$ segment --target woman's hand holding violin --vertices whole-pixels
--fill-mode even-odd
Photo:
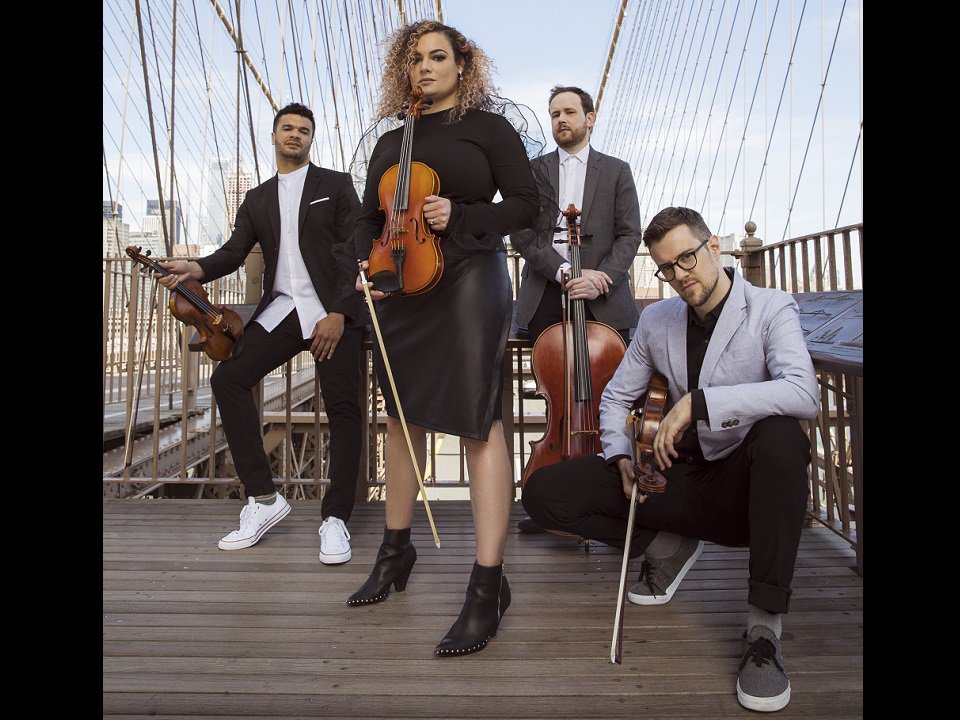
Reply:
[[[435,195],[429,195],[424,198],[423,213],[432,232],[442,232],[446,230],[452,211],[452,203],[449,199],[440,197]]]

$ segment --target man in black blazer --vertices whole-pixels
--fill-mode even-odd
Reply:
[[[252,546],[291,510],[286,500],[276,492],[261,436],[262,424],[251,392],[266,374],[307,348],[314,356],[323,400],[330,424],[330,484],[321,506],[320,561],[331,565],[351,559],[350,536],[346,528],[353,507],[361,453],[362,423],[358,400],[363,323],[362,306],[354,289],[356,265],[350,240],[359,202],[349,175],[315,166],[308,158],[316,127],[312,111],[296,102],[281,109],[275,116],[271,141],[275,148],[278,174],[248,192],[238,211],[232,236],[218,251],[197,261],[176,261],[163,264],[173,275],[157,279],[170,290],[187,277],[209,282],[235,271],[258,242],[265,262],[262,298],[236,347],[232,358],[221,363],[211,376],[211,385],[219,407],[223,426],[248,502],[240,514],[240,527],[220,539],[219,549],[234,550]]]
[[[543,232],[525,230],[511,235],[511,242],[525,260],[518,300],[516,323],[527,328],[534,343],[545,329],[561,320],[562,274],[570,269],[569,249],[564,243],[568,237],[566,220],[558,213],[572,203],[580,210],[582,276],[565,282],[569,299],[584,299],[587,319],[605,323],[620,333],[626,343],[639,318],[627,276],[641,241],[641,221],[636,187],[628,163],[593,149],[589,143],[596,117],[592,97],[577,86],[554,86],[548,100],[552,133],[559,149],[534,159],[531,164],[535,176],[551,186],[543,191],[551,194],[558,206],[556,230]],[[518,525],[523,532],[542,532],[530,518],[524,518]]]

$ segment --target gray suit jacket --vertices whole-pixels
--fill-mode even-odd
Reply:
[[[610,292],[586,303],[594,317],[616,329],[628,329],[636,326],[638,315],[627,276],[641,240],[641,221],[636,188],[628,162],[601,153],[591,146],[585,178],[582,213],[580,218],[581,236],[590,235],[582,238],[581,261],[583,268],[603,270],[613,281]],[[545,232],[538,237],[532,229],[511,234],[511,242],[525,259],[516,317],[518,325],[525,327],[538,308],[546,283],[555,281],[557,271],[563,262],[563,257],[553,248],[553,233]],[[531,164],[535,177],[550,182],[550,189],[542,188],[543,193],[551,192],[555,202],[558,197],[559,179],[559,153],[555,150],[533,160]]]
[[[817,416],[820,393],[799,320],[799,308],[792,296],[780,290],[756,288],[734,272],[733,285],[710,340],[698,383],[704,392],[710,422],[697,421],[701,448],[707,461],[727,457],[743,440],[754,423],[768,416],[783,415],[807,420]],[[688,392],[686,347],[687,305],[679,296],[654,303],[644,309],[627,353],[602,395],[600,407],[601,442],[606,460],[618,455],[632,456],[632,440],[624,422],[635,401],[646,391],[654,370],[668,378],[670,406]]]

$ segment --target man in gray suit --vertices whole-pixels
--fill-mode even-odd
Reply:
[[[627,276],[641,241],[641,222],[636,188],[629,165],[624,161],[594,150],[589,143],[596,116],[592,97],[577,86],[556,86],[551,89],[549,101],[552,133],[559,149],[532,160],[534,176],[551,185],[542,191],[552,196],[558,206],[556,230],[537,233],[531,229],[512,234],[511,242],[525,259],[516,317],[518,326],[527,328],[534,343],[547,327],[562,320],[562,288],[567,290],[569,299],[584,299],[587,319],[602,322],[617,330],[628,344],[630,329],[636,325],[638,314]],[[563,276],[571,269],[566,218],[559,214],[571,203],[581,211],[581,277],[568,280],[563,287]],[[522,532],[543,532],[530,518],[523,518],[518,525]]]
[[[617,330],[629,341],[629,330],[635,326],[638,315],[627,277],[641,240],[641,222],[636,189],[630,168],[626,162],[601,153],[590,147],[589,140],[596,118],[592,98],[580,88],[557,86],[551,89],[549,104],[552,132],[559,149],[531,161],[535,176],[549,182],[558,206],[557,229],[553,234],[527,230],[511,235],[511,242],[525,259],[516,318],[519,326],[528,328],[534,341],[546,327],[561,320],[561,284],[563,272],[570,270],[566,220],[559,215],[572,202],[580,211],[582,276],[565,283],[570,299],[585,299],[588,319],[605,323]]]
[[[631,588],[627,599],[642,606],[667,603],[702,551],[704,541],[750,548],[747,631],[737,685],[738,701],[749,710],[778,711],[790,701],[790,684],[784,668],[780,642],[782,615],[788,611],[792,579],[808,494],[809,442],[797,419],[812,419],[818,411],[818,385],[800,327],[798,306],[790,295],[779,290],[756,288],[720,264],[720,244],[696,210],[669,207],[654,216],[642,237],[658,267],[657,275],[680,296],[660,301],[644,309],[628,352],[603,394],[599,411],[603,456],[585,457],[543,468],[532,475],[523,489],[523,506],[541,527],[574,533],[623,548],[634,476],[633,441],[625,421],[635,402],[647,391],[653,373],[661,373],[668,381],[670,409],[662,419],[654,441],[654,456],[668,482],[664,494],[640,498],[629,556],[645,555],[638,583]]]

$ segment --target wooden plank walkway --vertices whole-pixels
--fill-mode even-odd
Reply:
[[[746,608],[747,550],[708,545],[670,604],[654,607],[626,606],[623,666],[614,666],[608,660],[621,553],[596,543],[587,554],[574,540],[550,535],[523,536],[512,530],[524,511],[516,503],[506,554],[506,570],[514,597],[496,638],[480,653],[460,658],[436,659],[431,651],[458,615],[473,558],[474,539],[468,502],[432,503],[443,547],[435,549],[421,508],[413,530],[419,558],[406,590],[375,606],[352,608],[343,602],[366,578],[381,538],[384,512],[380,504],[357,505],[352,521],[353,561],[341,566],[323,566],[318,559],[319,501],[291,501],[293,512],[251,549],[228,553],[217,550],[217,538],[236,526],[240,502],[213,500],[108,500],[103,503],[103,713],[112,718],[443,718],[714,718],[751,715],[737,704],[735,686]],[[826,528],[805,529],[798,559],[791,610],[784,623],[784,653],[792,684],[792,701],[776,718],[863,716],[863,582],[853,569],[855,557],[849,546]]]

